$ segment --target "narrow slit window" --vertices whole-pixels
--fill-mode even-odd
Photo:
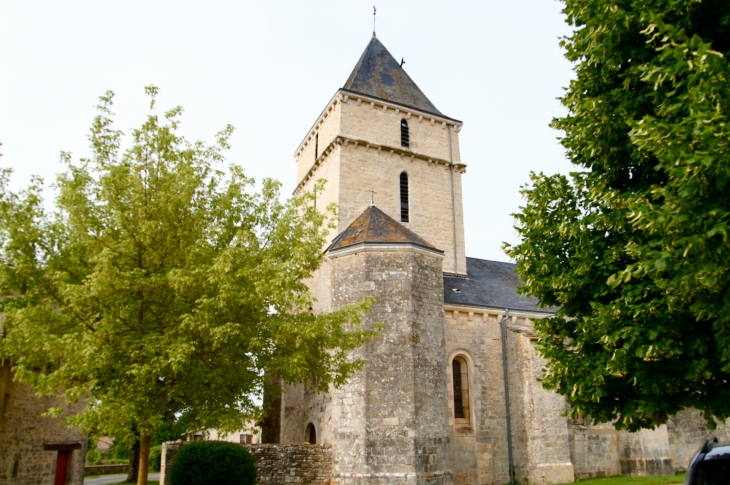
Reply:
[[[317,160],[318,156],[318,134],[316,134],[315,137],[315,161]]]
[[[454,418],[463,423],[468,423],[470,419],[469,404],[469,386],[468,365],[463,358],[457,357],[452,362],[453,392],[453,400]]]
[[[409,222],[409,200],[408,177],[404,171],[400,176],[400,191],[401,213],[401,222]]]
[[[410,145],[409,140],[409,129],[407,121],[403,118],[401,121],[401,145],[404,147],[409,148]]]
[[[464,413],[461,384],[461,366],[459,361],[455,359],[452,364],[453,369],[453,384],[454,406],[454,418],[464,418]]]

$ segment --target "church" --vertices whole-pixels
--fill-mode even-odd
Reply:
[[[294,195],[313,190],[317,180],[326,179],[325,188],[316,194],[316,205],[337,204],[339,220],[326,251],[326,261],[308,283],[317,301],[314,312],[327,312],[371,295],[377,300],[364,320],[366,325],[382,321],[384,330],[352,355],[365,360],[365,367],[340,388],[319,394],[305,385],[285,387],[271,432],[272,441],[283,444],[309,442],[332,447],[332,484],[438,484],[571,483],[576,478],[621,475],[662,475],[685,469],[693,453],[710,434],[697,412],[686,410],[661,427],[636,433],[617,431],[610,424],[594,425],[588,420],[569,420],[561,414],[567,405],[560,395],[542,389],[538,381],[545,363],[535,352],[532,321],[550,315],[554,309],[539,307],[536,300],[516,293],[520,283],[513,264],[466,257],[461,182],[467,168],[458,148],[462,122],[439,111],[374,34],[343,87],[336,91],[296,150],[297,184]],[[713,434],[727,439],[728,427],[721,427]]]

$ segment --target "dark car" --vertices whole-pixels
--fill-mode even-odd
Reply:
[[[730,485],[730,442],[723,443],[719,443],[715,437],[706,442],[694,456],[691,461],[684,480],[684,485]]]

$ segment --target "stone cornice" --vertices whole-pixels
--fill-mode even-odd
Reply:
[[[320,125],[340,101],[346,103],[351,101],[356,102],[359,107],[362,104],[370,105],[371,108],[377,108],[386,111],[390,109],[398,113],[402,112],[406,118],[416,117],[420,121],[427,120],[433,125],[439,122],[444,129],[449,125],[453,126],[454,131],[458,133],[463,126],[463,122],[455,119],[421,110],[383,99],[362,94],[347,90],[341,88],[336,92],[309,131],[307,135],[302,141],[295,151],[294,158],[298,157],[303,149],[316,134]]]
[[[331,250],[327,252],[328,258],[333,259],[339,257],[361,252],[398,252],[409,251],[440,259],[444,258],[444,252],[437,249],[425,247],[417,244],[409,243],[370,243],[366,242],[356,244],[335,250]]]
[[[298,184],[293,193],[296,195],[302,188],[314,175],[316,171],[330,154],[337,148],[351,145],[355,148],[363,148],[367,150],[371,149],[376,150],[379,155],[382,152],[387,154],[400,156],[402,158],[410,159],[413,163],[416,159],[430,163],[428,164],[451,166],[449,160],[429,156],[406,149],[402,147],[396,147],[378,144],[355,138],[344,135],[339,135],[332,140],[322,152]],[[455,169],[461,171],[462,174],[466,172],[466,165],[460,162],[456,162],[452,165]]]
[[[444,312],[454,312],[456,315],[465,313],[470,321],[477,315],[485,323],[488,317],[493,316],[500,320],[504,317],[505,313],[504,309],[491,308],[472,305],[459,305],[444,303]],[[515,325],[518,318],[533,319],[539,319],[551,316],[554,313],[548,312],[544,313],[509,309],[511,322],[508,327]]]

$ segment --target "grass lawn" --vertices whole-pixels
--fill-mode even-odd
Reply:
[[[643,477],[619,477],[595,478],[575,481],[581,485],[655,485],[680,484],[684,482],[685,473],[682,472],[675,475]]]

